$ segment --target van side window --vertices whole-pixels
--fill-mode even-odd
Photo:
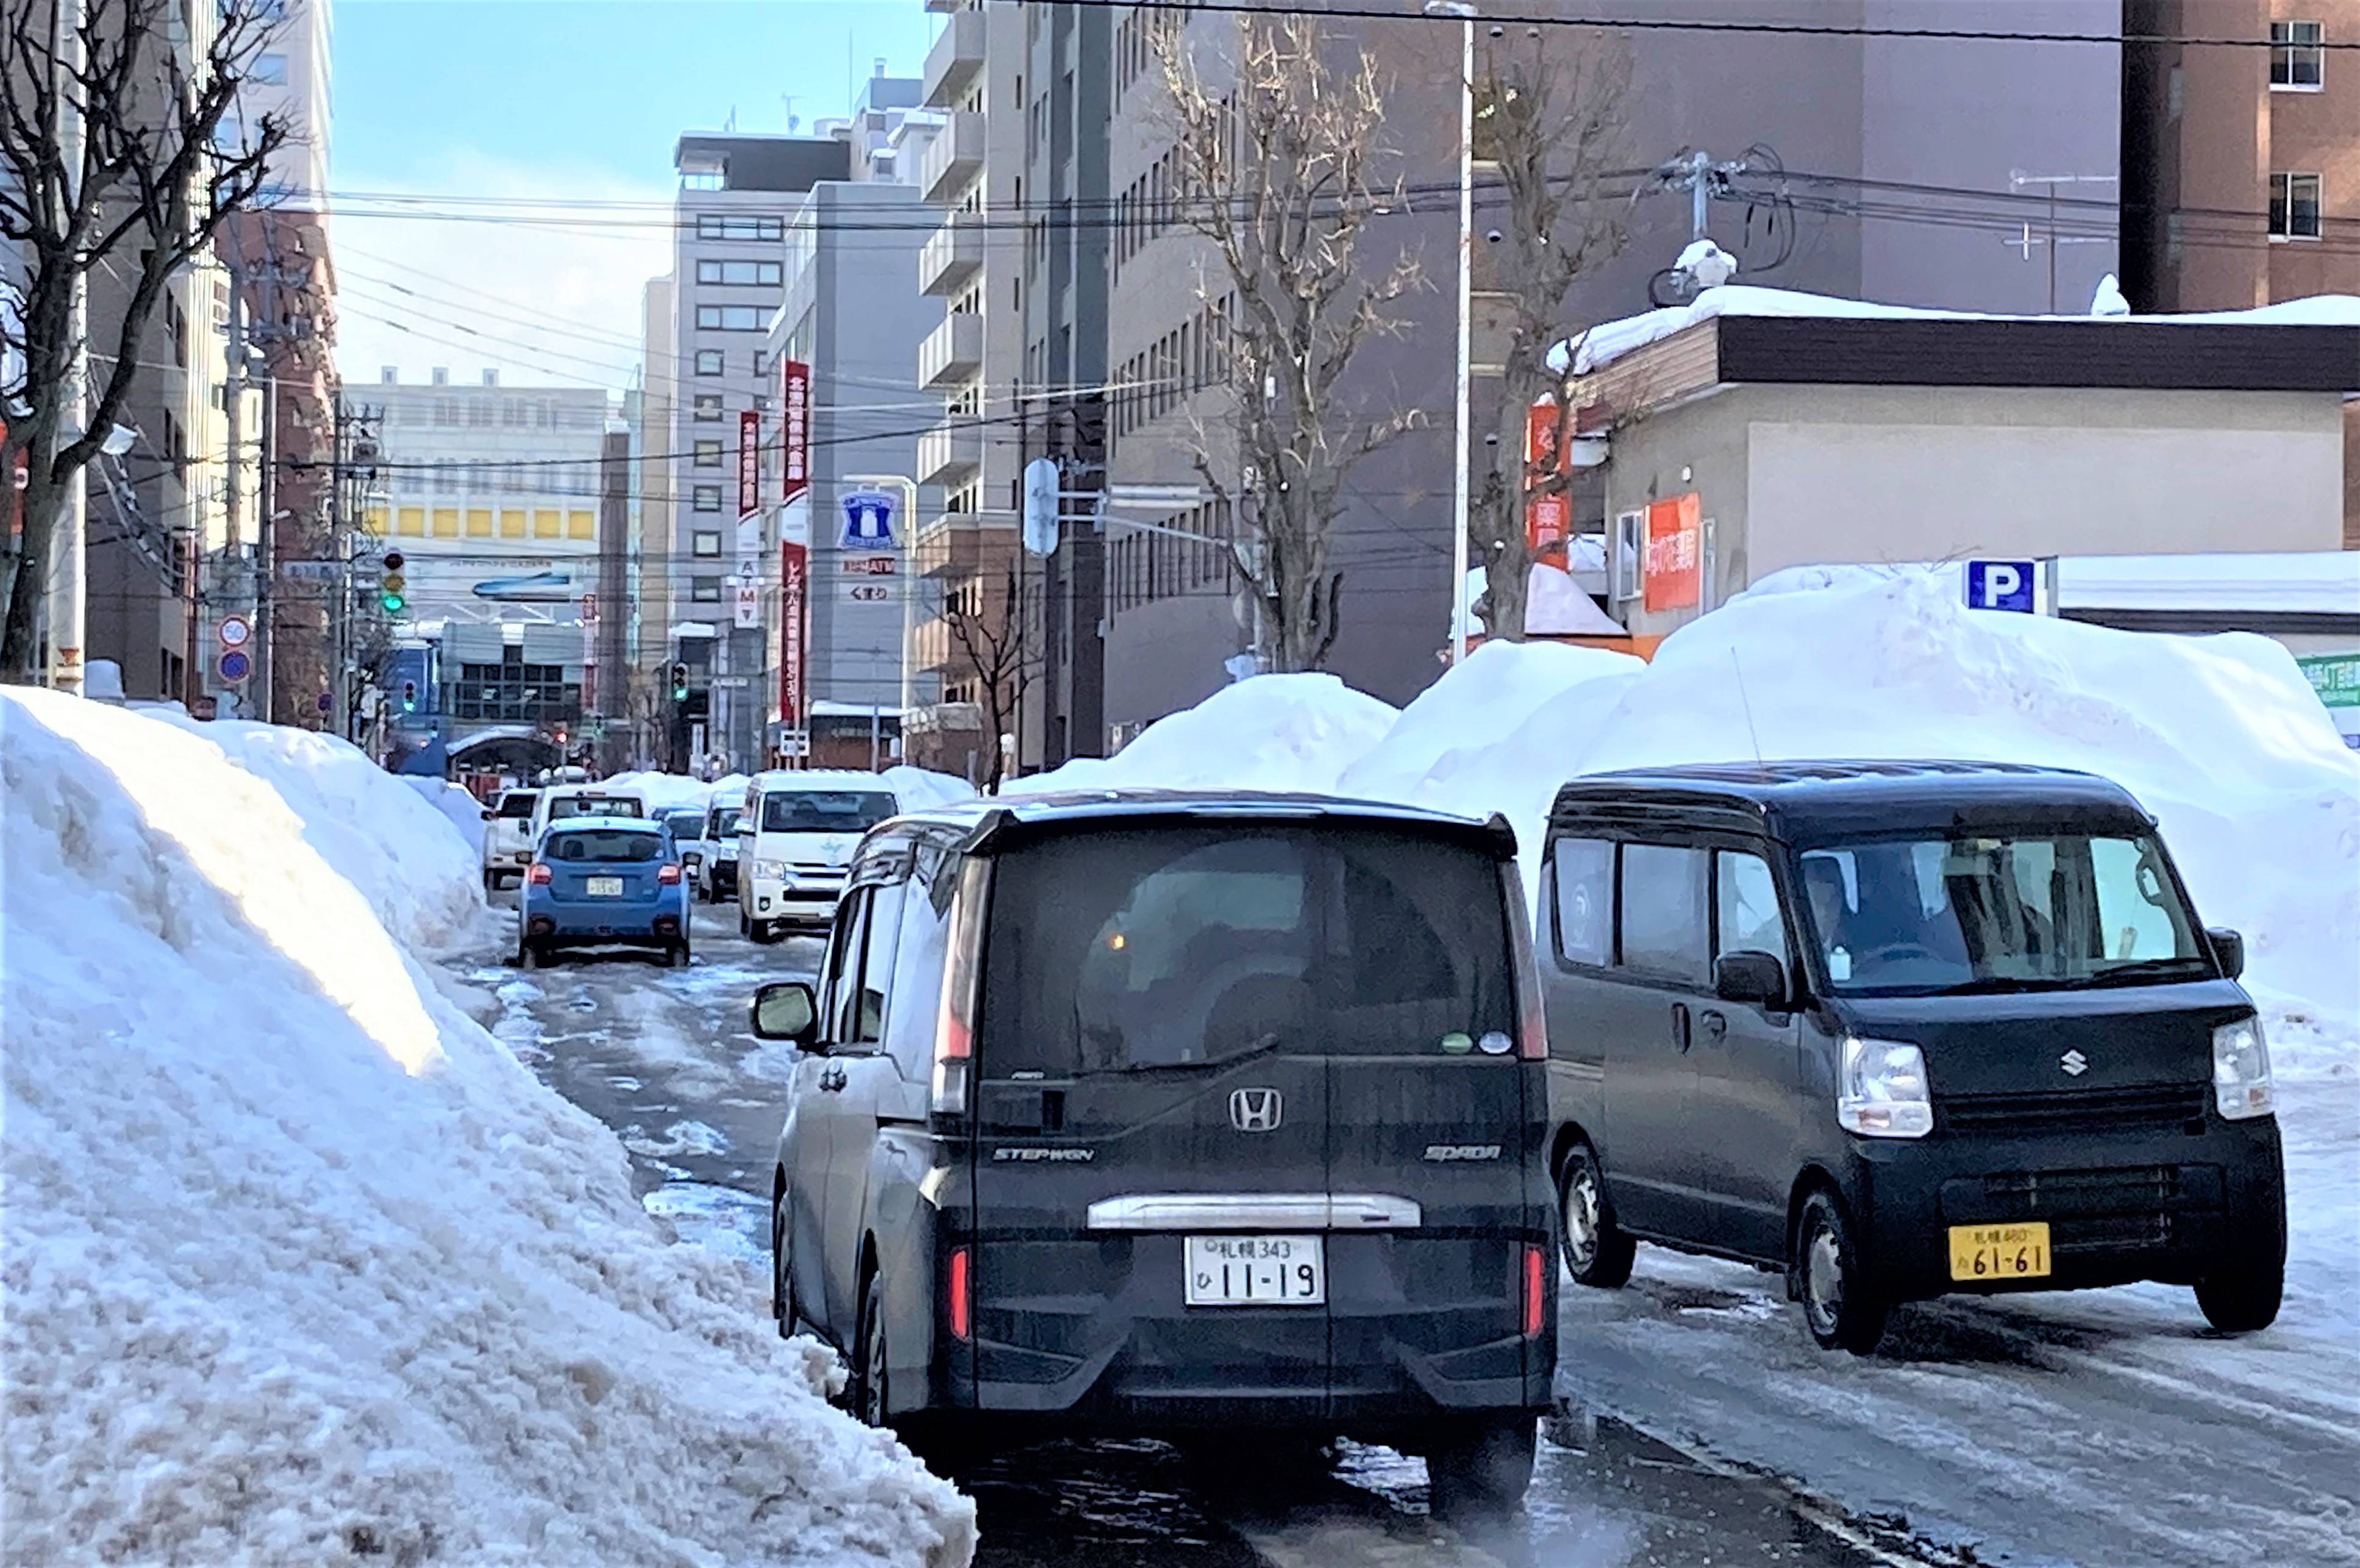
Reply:
[[[1557,956],[1571,964],[1602,966],[1612,964],[1613,846],[1608,840],[1561,838],[1553,845],[1554,911]]]
[[[962,862],[936,849],[920,849],[901,902],[892,977],[893,1005],[888,1008],[883,1044],[905,1081],[925,1083],[931,1072],[943,984],[947,965],[951,901]]]
[[[1708,930],[1705,903],[1705,853],[1699,849],[1630,843],[1622,847],[1620,922],[1621,958],[1625,967],[1661,978],[1702,985],[1707,970]]]
[[[867,931],[858,1005],[853,1017],[853,1032],[846,1038],[853,1042],[874,1043],[882,1042],[907,883],[893,883],[874,887],[868,896]]]
[[[821,997],[820,1039],[835,1044],[854,1040],[850,1028],[858,1021],[850,1007],[857,994],[860,967],[862,929],[869,898],[868,889],[860,889],[847,893],[836,916]]]
[[[1717,923],[1716,956],[1744,951],[1771,953],[1791,970],[1791,962],[1775,881],[1767,862],[1758,855],[1721,850],[1716,854]]]

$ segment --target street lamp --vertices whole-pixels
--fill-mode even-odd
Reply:
[[[1470,568],[1469,515],[1471,355],[1472,147],[1476,6],[1466,0],[1426,0],[1423,10],[1429,16],[1455,16],[1462,20],[1457,359],[1452,561],[1449,663],[1455,666],[1464,656],[1468,627],[1467,580]]]

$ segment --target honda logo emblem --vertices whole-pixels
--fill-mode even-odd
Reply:
[[[1229,1113],[1234,1127],[1241,1132],[1253,1133],[1273,1131],[1280,1127],[1283,1117],[1283,1099],[1278,1090],[1266,1087],[1235,1089],[1229,1098]]]
[[[2088,1059],[2079,1050],[2070,1050],[2060,1058],[2060,1068],[2069,1076],[2078,1077],[2087,1071],[2089,1064]]]

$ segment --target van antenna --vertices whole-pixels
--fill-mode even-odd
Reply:
[[[1753,711],[1737,650],[1733,647],[1729,650],[1745,718],[1754,762],[1759,766],[1764,760]]]

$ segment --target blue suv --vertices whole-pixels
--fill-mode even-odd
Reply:
[[[525,877],[521,893],[518,964],[527,968],[544,962],[559,947],[628,946],[659,951],[668,965],[686,965],[691,958],[687,889],[671,834],[656,821],[606,816],[561,818],[545,828]]]

